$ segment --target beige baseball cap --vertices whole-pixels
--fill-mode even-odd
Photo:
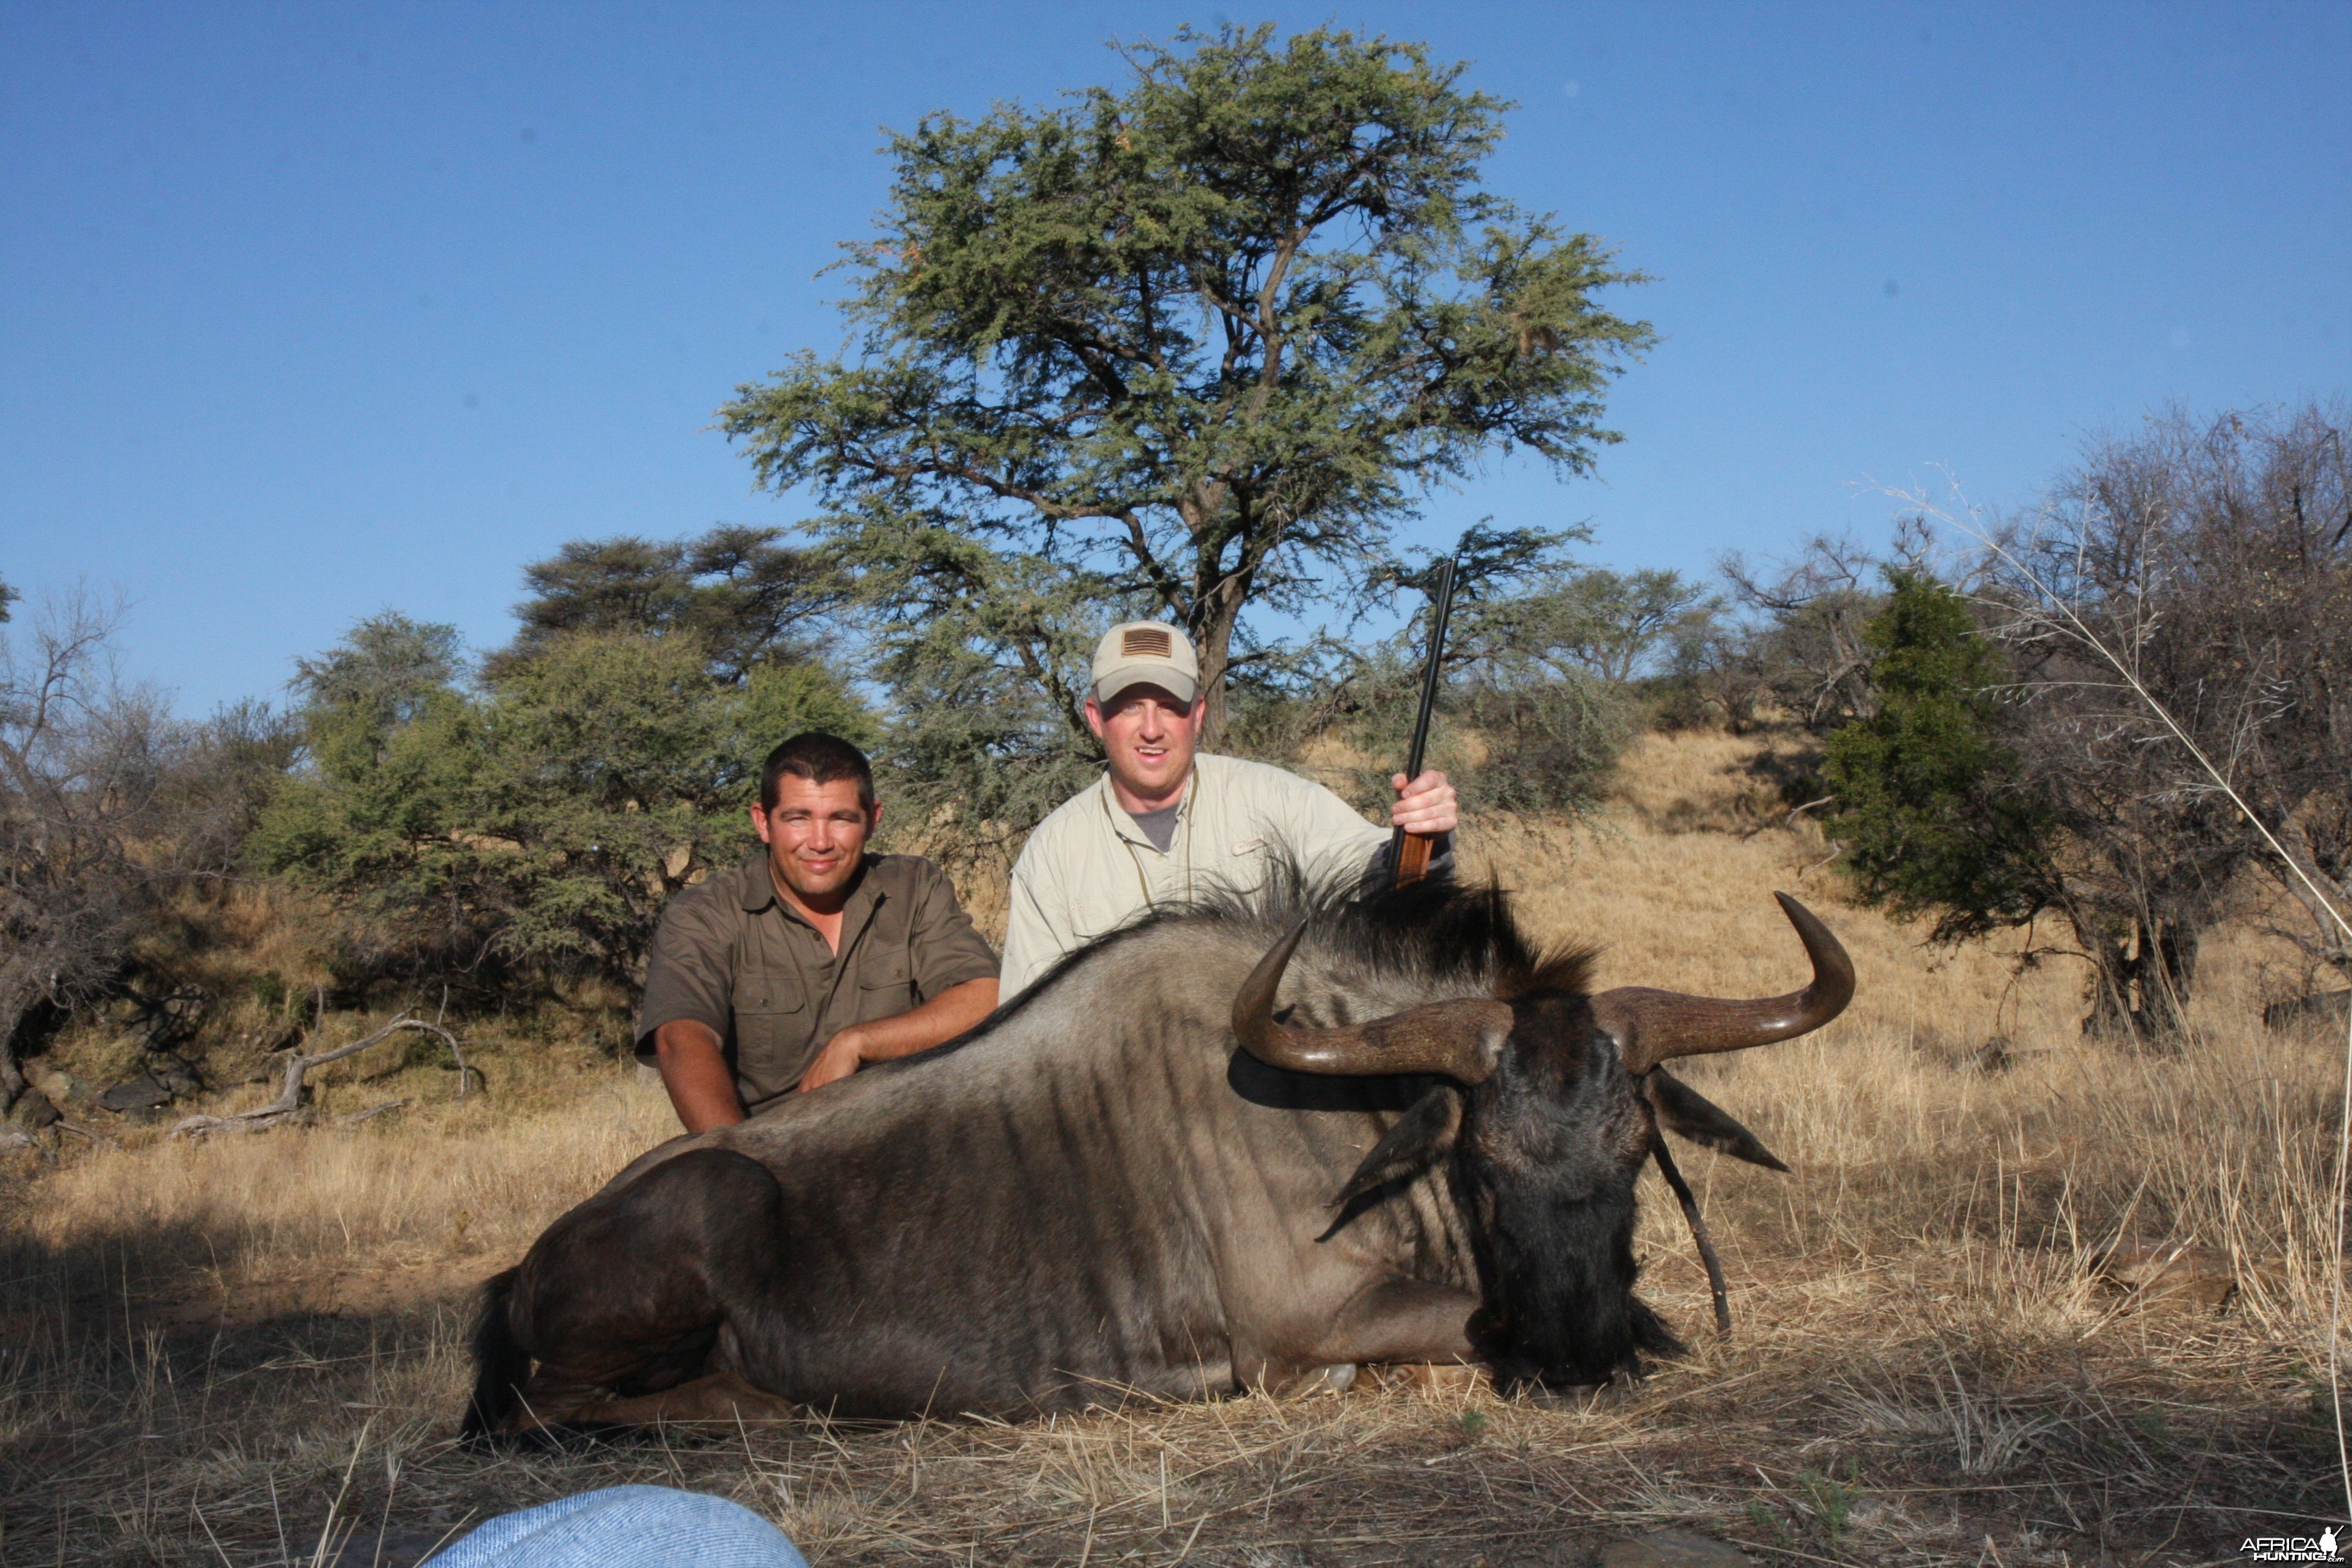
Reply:
[[[1092,661],[1093,691],[1097,702],[1107,702],[1129,687],[1145,684],[1160,687],[1189,705],[1200,692],[1198,659],[1192,645],[1181,631],[1165,623],[1140,621],[1114,626],[1098,642]]]

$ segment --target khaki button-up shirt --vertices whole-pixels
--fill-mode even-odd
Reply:
[[[1055,810],[1031,834],[1014,868],[1001,985],[1006,1001],[1032,984],[1065,954],[1160,906],[1225,889],[1247,894],[1261,889],[1275,857],[1288,857],[1312,883],[1360,878],[1391,841],[1390,830],[1373,826],[1327,788],[1275,766],[1202,752],[1185,790],[1170,848],[1162,853],[1118,802],[1107,775]]]
[[[921,857],[867,855],[845,908],[838,952],[776,892],[764,848],[677,899],[665,912],[655,938],[635,1033],[637,1057],[656,1060],[655,1034],[665,1023],[701,1021],[721,1038],[748,1113],[792,1092],[827,1040],[849,1026],[903,1014],[955,985],[996,973],[996,957],[962,910],[943,871]]]

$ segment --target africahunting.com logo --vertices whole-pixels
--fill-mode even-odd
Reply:
[[[2252,1561],[2268,1563],[2334,1563],[2341,1561],[2337,1533],[2331,1526],[2318,1536],[2269,1536],[2246,1538],[2240,1548]]]

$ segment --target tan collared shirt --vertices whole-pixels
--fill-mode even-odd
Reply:
[[[676,899],[664,913],[654,942],[635,1031],[637,1057],[655,1061],[655,1033],[667,1023],[690,1019],[709,1026],[722,1041],[748,1113],[793,1091],[826,1041],[845,1027],[902,1014],[958,984],[996,973],[996,958],[959,903],[945,874],[928,858],[867,854],[844,910],[838,953],[800,913],[777,896],[764,848]]]
[[[1260,889],[1275,855],[1290,856],[1312,881],[1359,878],[1390,841],[1390,830],[1373,826],[1325,787],[1272,765],[1202,752],[1197,754],[1168,851],[1162,852],[1118,804],[1107,775],[1055,810],[1032,833],[1014,868],[1001,986],[1006,1001],[1029,985],[1065,954],[1156,907],[1207,894],[1220,887],[1246,893]]]

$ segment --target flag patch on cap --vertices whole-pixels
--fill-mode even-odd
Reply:
[[[1136,627],[1126,630],[1122,636],[1121,657],[1169,658],[1171,653],[1171,642],[1169,630],[1160,627]]]

